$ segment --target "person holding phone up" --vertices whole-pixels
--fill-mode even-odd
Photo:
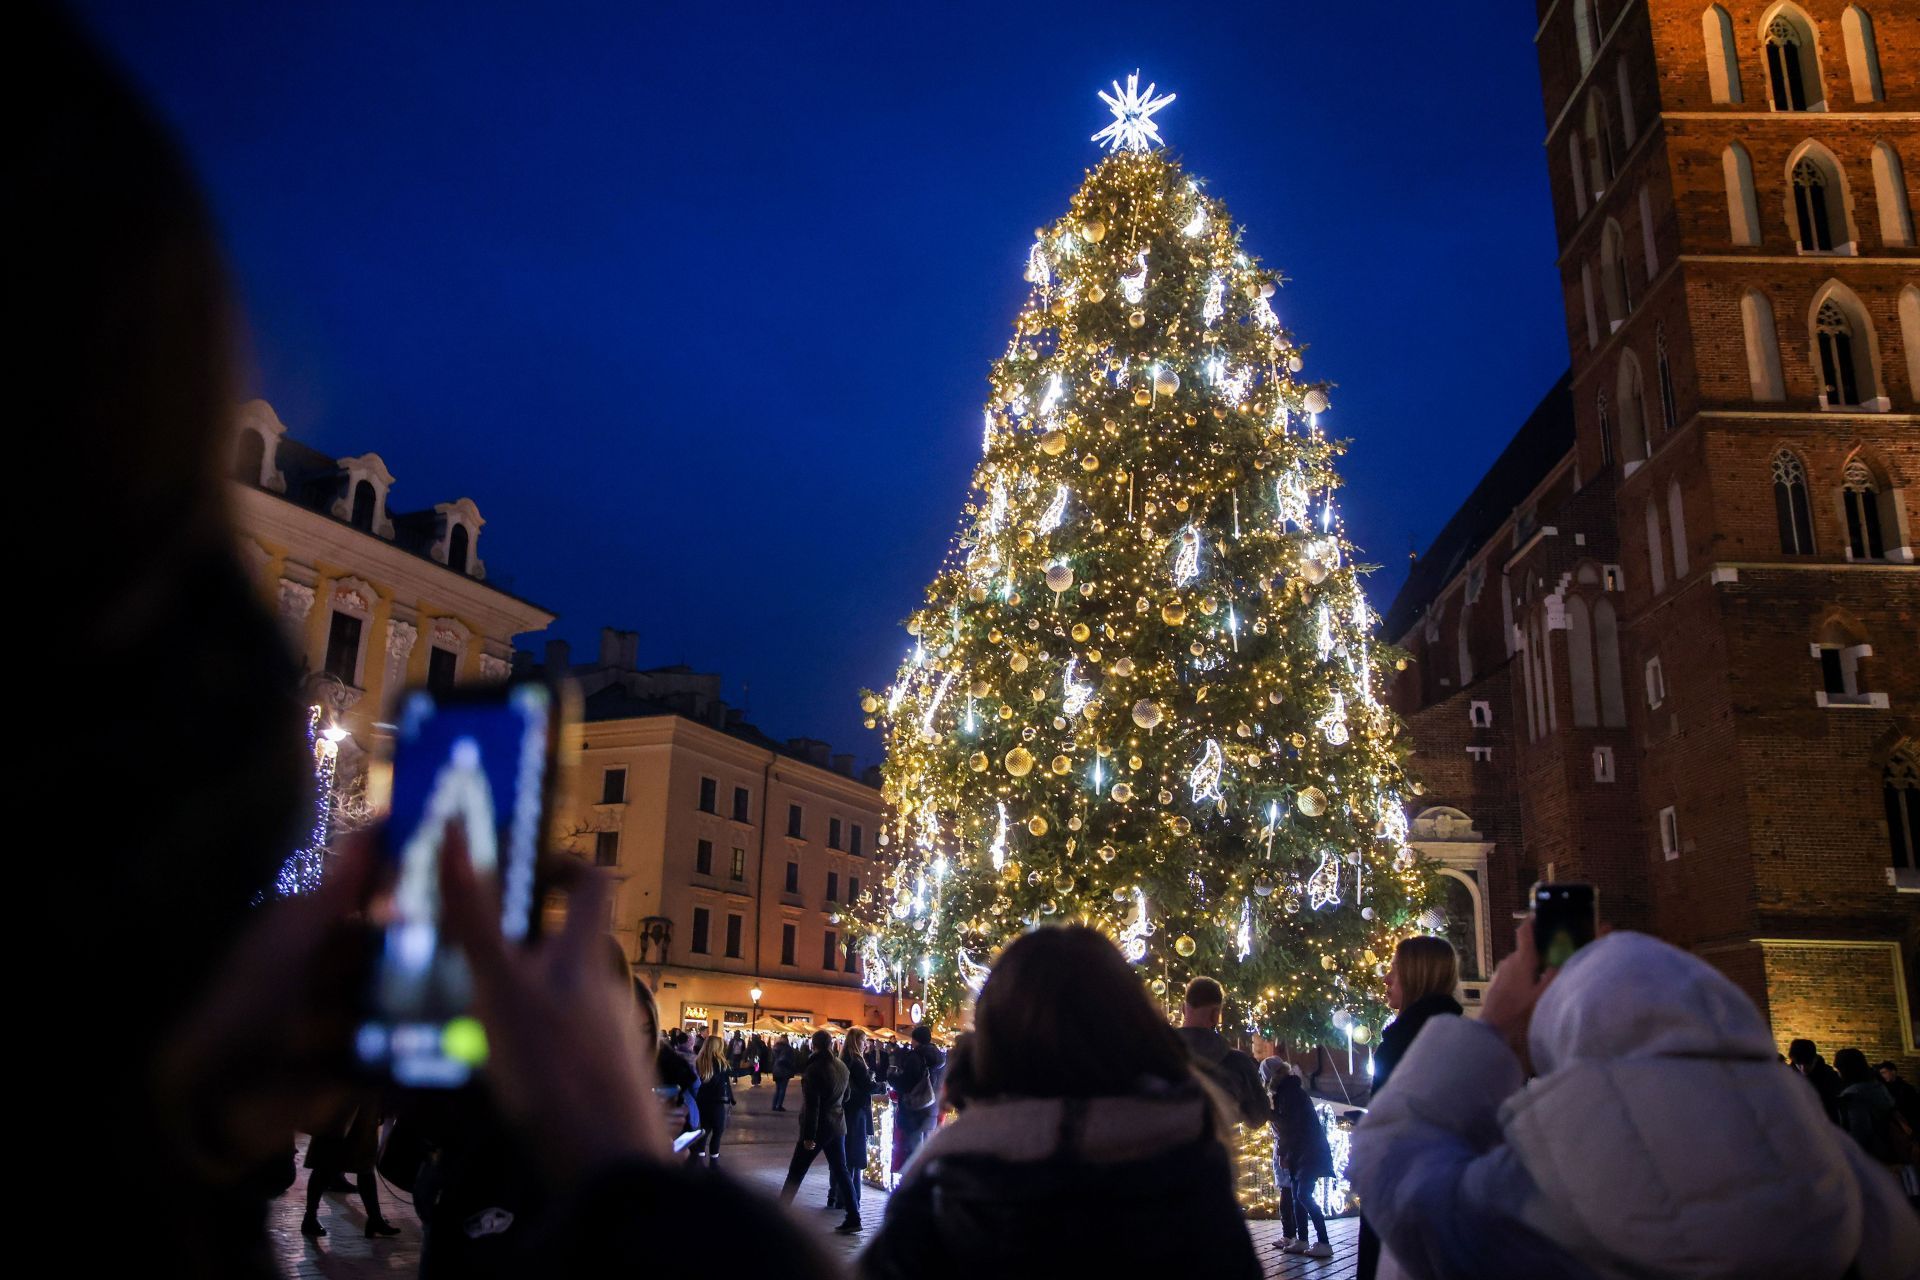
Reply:
[[[1577,949],[1560,968],[1541,970],[1533,929],[1522,927],[1516,950],[1499,965],[1476,1021],[1448,1014],[1431,1018],[1398,1064],[1393,1081],[1355,1132],[1348,1175],[1385,1247],[1378,1273],[1434,1280],[1486,1276],[1764,1278],[1857,1276],[1862,1280],[1909,1278],[1920,1252],[1920,1227],[1891,1176],[1827,1121],[1811,1091],[1778,1066],[1769,1029],[1745,994],[1704,961],[1649,936],[1619,931]]]

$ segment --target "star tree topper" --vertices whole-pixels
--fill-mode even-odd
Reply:
[[[1138,88],[1139,71],[1129,75],[1125,91],[1115,80],[1112,94],[1101,91],[1098,95],[1116,118],[1092,137],[1093,142],[1107,142],[1110,152],[1124,149],[1143,152],[1164,143],[1152,115],[1174,101],[1176,96],[1172,93],[1155,98],[1155,84],[1149,83],[1143,95]]]

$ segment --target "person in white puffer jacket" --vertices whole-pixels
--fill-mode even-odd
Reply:
[[[1531,926],[1520,928],[1521,947],[1501,964],[1486,994],[1480,1019],[1432,1017],[1395,1071],[1393,1083],[1354,1133],[1348,1177],[1387,1248],[1381,1270],[1431,1280],[1495,1277],[1684,1277],[1688,1280],[1913,1280],[1920,1275],[1920,1223],[1892,1178],[1826,1117],[1806,1083],[1779,1064],[1769,1030],[1750,1000],[1723,975],[1692,955],[1645,935],[1618,931],[1583,948],[1559,971],[1538,978]],[[1526,1045],[1538,1077],[1529,1081],[1512,1045]]]

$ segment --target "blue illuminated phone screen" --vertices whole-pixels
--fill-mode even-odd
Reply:
[[[407,694],[397,714],[390,810],[384,838],[391,885],[372,905],[379,936],[368,1016],[357,1030],[355,1048],[362,1065],[386,1071],[396,1083],[411,1087],[455,1087],[465,1083],[487,1058],[485,1032],[472,1013],[471,977],[464,953],[443,936],[439,862],[447,831],[456,825],[464,832],[468,856],[479,881],[498,887],[503,935],[512,940],[524,939],[535,920],[535,879],[553,698],[546,686],[512,685],[495,698],[440,700],[425,690]]]

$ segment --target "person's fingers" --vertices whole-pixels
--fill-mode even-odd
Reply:
[[[508,961],[506,946],[499,924],[497,893],[474,874],[463,829],[457,822],[449,824],[439,855],[439,874],[445,930],[465,951],[472,970],[483,991],[492,989],[504,976]]]
[[[567,916],[562,933],[555,941],[552,962],[556,975],[566,981],[575,981],[590,969],[605,969],[607,923],[609,919],[610,884],[606,876],[597,873],[582,877],[574,885],[568,900]]]

